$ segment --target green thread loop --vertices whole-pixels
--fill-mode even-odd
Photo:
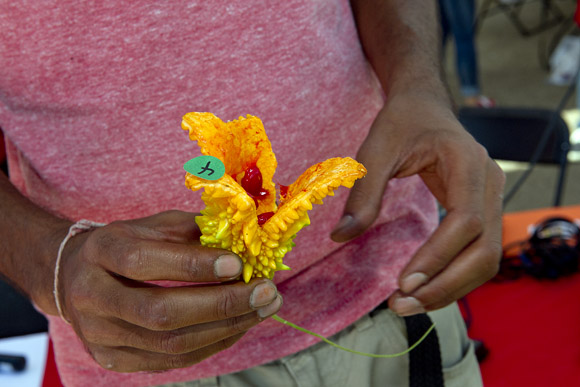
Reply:
[[[329,340],[321,335],[308,330],[286,320],[282,318],[277,315],[273,315],[272,318],[277,321],[281,323],[289,326],[297,330],[308,334],[318,338],[330,345],[341,350],[358,355],[363,356],[375,358],[393,358],[402,356],[408,353],[418,346],[422,342],[424,341],[431,331],[435,328],[435,324],[432,324],[428,330],[424,333],[422,337],[417,340],[414,344],[405,350],[399,353],[391,354],[376,354],[361,352],[344,347]]]

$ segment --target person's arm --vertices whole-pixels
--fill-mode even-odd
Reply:
[[[65,237],[68,228],[72,223],[51,215],[39,208],[21,194],[9,181],[5,174],[0,171],[0,234],[2,241],[0,245],[0,273],[15,287],[32,299],[40,309],[49,314],[58,314],[51,291],[56,255],[60,241]]]
[[[501,217],[504,174],[483,148],[464,129],[456,119],[447,89],[441,77],[437,7],[434,1],[414,0],[365,1],[351,0],[362,46],[383,87],[387,97],[385,105],[379,113],[357,155],[357,159],[367,167],[368,175],[353,187],[346,205],[343,218],[331,235],[335,241],[345,241],[353,238],[365,231],[376,218],[388,180],[418,174],[447,211],[447,215],[426,243],[419,249],[400,275],[399,282],[400,289],[388,300],[391,309],[402,315],[407,315],[440,308],[461,297],[490,278],[497,272],[501,250]]]
[[[414,92],[425,94],[451,108],[451,100],[441,76],[441,46],[437,2],[432,0],[350,0],[361,44],[366,55],[388,96],[400,93]]]
[[[228,251],[203,247],[199,243],[199,231],[195,222],[195,214],[176,211],[169,211],[146,218],[117,222],[73,237],[67,244],[62,256],[59,279],[59,298],[65,316],[96,361],[105,368],[122,372],[163,370],[191,365],[231,346],[249,329],[281,308],[281,300],[273,283],[267,280],[255,280],[247,284],[240,281],[230,282],[242,272],[242,260]],[[72,223],[49,214],[21,195],[0,172],[0,273],[27,295],[47,314],[58,315],[53,293],[55,262],[60,244]],[[208,282],[207,286],[168,288],[153,286],[147,281],[168,280],[201,283]]]

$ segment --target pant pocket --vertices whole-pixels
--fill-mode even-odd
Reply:
[[[462,359],[452,366],[443,368],[443,376],[446,387],[479,387],[483,386],[478,362],[475,353],[474,343],[471,340]]]

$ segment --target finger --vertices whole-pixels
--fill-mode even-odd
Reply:
[[[144,281],[166,280],[192,282],[212,282],[230,280],[239,276],[243,268],[243,264],[240,258],[227,250],[218,249],[189,244],[172,243],[156,240],[141,239],[129,237],[122,231],[118,231],[118,227],[123,229],[126,225],[115,225],[113,229],[101,230],[96,230],[87,240],[85,249],[91,251],[97,263],[107,270],[133,280]]]
[[[170,210],[147,217],[128,221],[126,222],[135,227],[133,232],[137,232],[138,236],[147,239],[153,239],[178,243],[193,243],[198,242],[201,234],[195,219],[199,214],[186,212],[175,210]]]
[[[498,263],[501,256],[501,243],[500,238],[492,241],[483,238],[477,242],[473,244],[450,264],[448,268],[433,278],[425,285],[410,294],[406,294],[399,291],[389,298],[389,306],[396,313],[402,316],[411,315],[441,308],[453,302],[462,297],[491,278],[497,273]]]
[[[230,347],[243,337],[243,333],[225,339],[218,342],[189,353],[176,355],[162,355],[133,348],[125,347],[110,348],[104,347],[90,347],[89,351],[97,363],[102,367],[108,370],[119,372],[156,371],[160,371],[172,369],[183,368],[196,364],[209,357]]]
[[[170,288],[154,287],[129,287],[120,280],[108,288],[108,297],[105,297],[105,302],[101,301],[97,313],[104,317],[111,316],[150,330],[160,331],[177,329],[198,324],[229,319],[249,313],[272,304],[276,299],[278,294],[275,286],[270,280],[258,279],[247,284],[240,282],[225,285],[205,286],[174,287]],[[96,302],[90,297],[79,297],[74,294],[76,307],[81,310],[85,309],[94,312]]]
[[[447,205],[448,213],[439,226],[428,240],[419,249],[401,274],[399,283],[401,291],[405,293],[411,293],[446,267],[459,253],[480,236],[484,229],[485,217],[485,189],[488,172],[487,153],[482,153],[480,159],[485,161],[482,163],[465,163],[454,166],[453,173],[443,179],[447,189]],[[437,174],[445,174],[446,172],[440,170]],[[429,178],[427,177],[427,183],[429,186]]]
[[[444,271],[442,271],[423,286],[411,293],[398,292],[392,296],[389,302],[394,311],[403,315],[419,313],[425,310],[431,310],[440,308],[462,297],[478,286],[491,278],[497,273],[502,252],[501,240],[502,206],[502,194],[505,181],[505,176],[496,163],[490,160],[488,171],[488,183],[485,192],[486,209],[485,214],[484,232],[452,261]]]
[[[272,304],[257,311],[225,320],[191,326],[171,331],[152,331],[123,321],[113,320],[92,319],[81,325],[83,338],[92,345],[107,347],[116,347],[120,346],[129,347],[151,352],[177,355],[191,352],[218,342],[229,337],[244,333],[268,317],[274,314],[282,306],[282,299],[280,295]]]
[[[472,246],[464,255],[458,259],[453,261],[449,268],[433,279],[429,285],[419,289],[415,295],[425,306],[425,310],[434,310],[445,306],[455,301],[464,296],[493,277],[498,271],[502,251],[500,238],[491,241],[486,238],[482,238],[482,240]]]
[[[357,180],[351,189],[343,211],[343,216],[332,232],[330,237],[337,242],[345,242],[362,234],[375,220],[381,207],[382,198],[388,182],[392,175],[393,166],[388,163],[392,161],[384,155],[389,153],[385,146],[386,130],[380,130],[378,125],[373,125],[367,137],[359,149],[356,159],[366,167],[367,173],[364,179]]]

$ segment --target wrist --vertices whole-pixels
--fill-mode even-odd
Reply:
[[[0,234],[2,238],[0,245],[0,272],[12,285],[29,298],[43,311],[54,314],[56,310],[52,296],[52,286],[54,267],[59,244],[66,234],[71,222],[56,216],[44,210],[25,197],[12,185],[4,174],[0,172],[0,211],[3,215],[0,219]]]
[[[449,95],[436,88],[421,87],[415,88],[399,88],[390,92],[385,102],[384,110],[396,116],[431,116],[434,114],[438,117],[450,119],[455,121],[457,119],[455,108]]]
[[[58,315],[58,311],[54,297],[54,273],[60,244],[66,236],[72,223],[62,219],[55,219],[51,225],[46,225],[41,230],[37,230],[35,242],[30,247],[23,259],[30,259],[33,263],[25,265],[30,274],[19,281],[19,285],[35,305],[46,314],[54,315]]]
[[[77,235],[105,225],[104,223],[99,223],[83,219],[70,226],[66,235],[63,239],[59,246],[54,266],[53,287],[53,293],[54,303],[58,314],[65,322],[70,323],[64,315],[63,304],[61,301],[61,295],[62,293],[60,284],[61,268],[63,265],[63,259],[64,251],[69,241]]]
[[[413,72],[405,71],[392,78],[391,83],[383,85],[387,101],[396,98],[406,98],[415,99],[417,103],[432,103],[437,104],[441,107],[447,108],[451,110],[455,110],[451,95],[446,84],[434,69],[423,72],[419,71]]]

